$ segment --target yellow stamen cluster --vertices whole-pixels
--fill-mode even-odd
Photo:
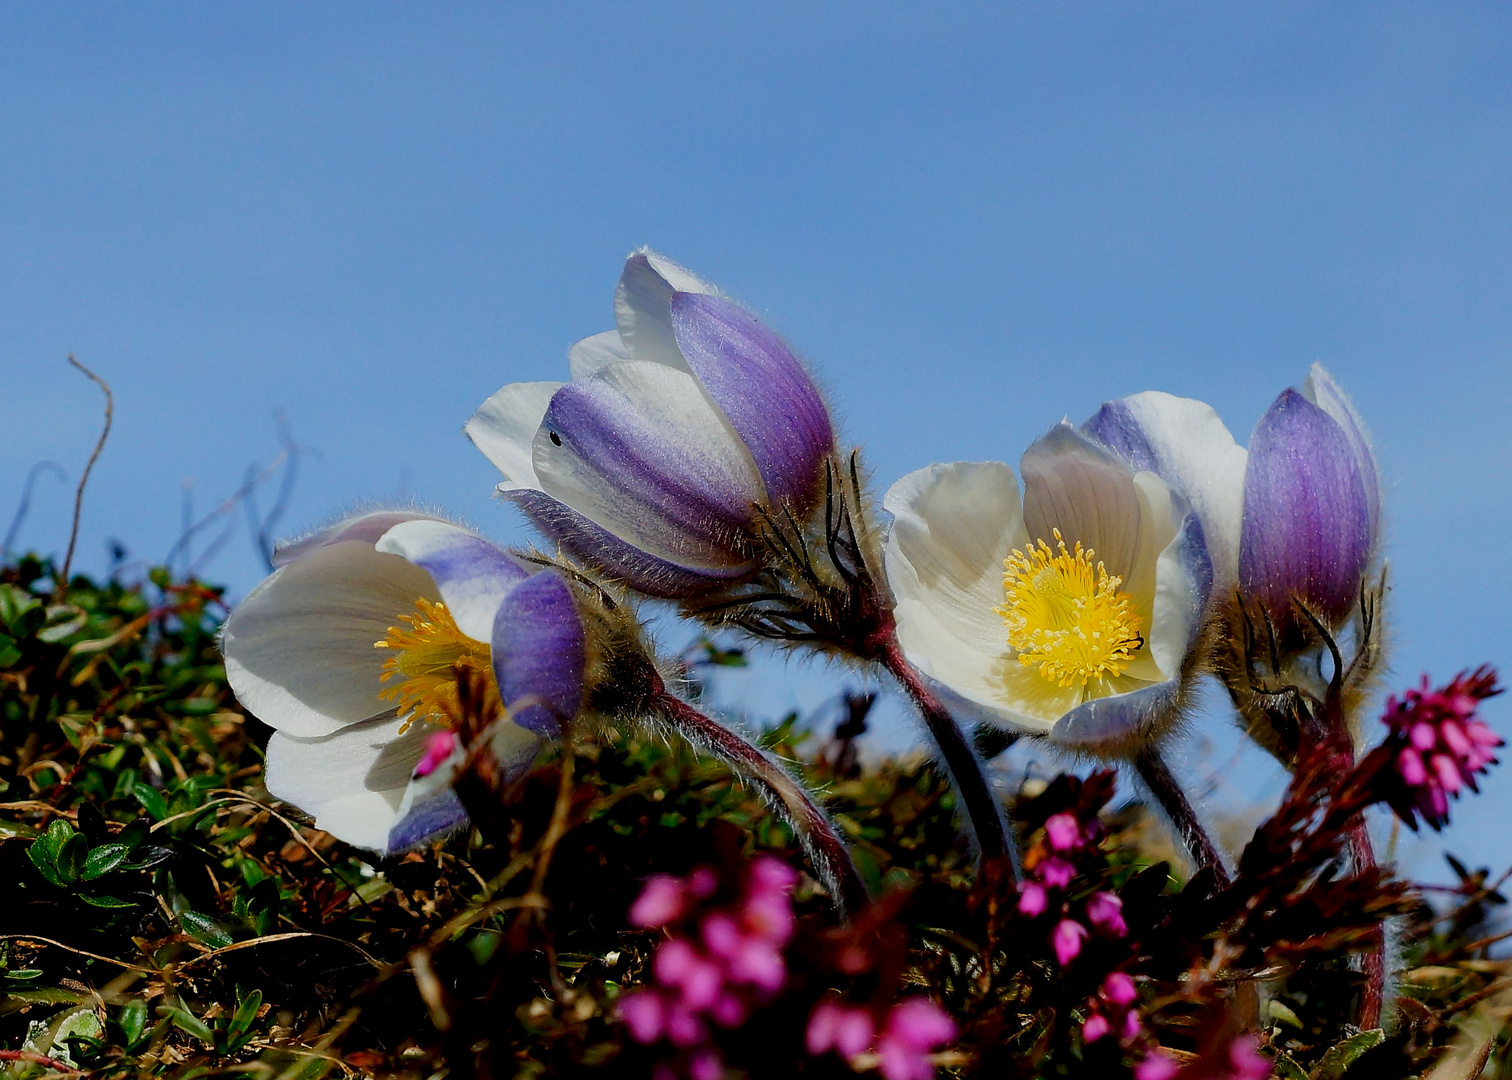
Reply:
[[[1122,674],[1133,654],[1144,645],[1138,617],[1131,609],[1131,596],[1117,591],[1123,578],[1108,574],[1102,562],[1093,563],[1094,551],[1078,544],[1069,552],[1058,530],[1053,530],[1058,552],[1041,540],[1024,552],[1015,549],[1005,563],[1004,587],[1007,601],[995,610],[1008,626],[1008,645],[1016,651],[1021,664],[1038,667],[1038,674],[1064,688]]]
[[[409,625],[388,627],[385,639],[374,643],[374,647],[394,652],[384,663],[380,681],[387,683],[396,678],[400,681],[379,691],[382,699],[397,702],[400,715],[408,714],[400,733],[416,720],[425,720],[456,729],[462,717],[458,681],[466,672],[480,673],[485,690],[484,715],[491,717],[503,711],[492,670],[489,646],[462,633],[443,603],[417,598],[415,613],[398,616],[400,622]]]

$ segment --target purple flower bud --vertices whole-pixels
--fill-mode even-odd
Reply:
[[[647,880],[629,912],[630,925],[643,929],[659,928],[681,919],[687,912],[687,898],[685,885],[681,879],[665,874],[656,874]]]
[[[706,946],[713,955],[727,961],[733,957],[743,945],[745,939],[735,919],[724,913],[716,912],[706,917],[702,923],[700,932]]]
[[[1082,1035],[1084,1040],[1089,1043],[1098,1041],[1107,1035],[1111,1030],[1111,1026],[1107,1018],[1099,1013],[1094,1013],[1085,1022],[1082,1029]]]
[[[1025,882],[1020,887],[1020,895],[1018,905],[1018,912],[1029,918],[1035,918],[1044,912],[1047,906],[1047,893],[1044,887],[1034,882]]]
[[[1127,927],[1121,913],[1122,902],[1119,897],[1111,893],[1101,891],[1091,894],[1086,903],[1086,911],[1088,919],[1094,927],[1116,937],[1124,937],[1127,933]]]
[[[1038,865],[1037,870],[1044,884],[1053,888],[1064,888],[1068,886],[1074,877],[1075,871],[1074,867],[1069,861],[1059,858],[1050,858]]]
[[[661,996],[654,990],[644,989],[631,992],[620,1000],[617,1007],[619,1017],[626,1025],[633,1039],[642,1044],[649,1045],[659,1040],[664,1032],[666,1006]]]
[[[1359,460],[1346,433],[1328,412],[1291,389],[1284,391],[1256,427],[1251,440],[1245,476],[1243,517],[1239,561],[1239,585],[1244,597],[1258,603],[1284,638],[1288,628],[1308,625],[1293,603],[1298,600],[1319,618],[1336,625],[1352,611],[1373,550],[1373,514]]]
[[[1427,770],[1419,753],[1412,748],[1404,747],[1400,752],[1397,759],[1397,769],[1405,783],[1412,787],[1417,787],[1426,783],[1428,776]]]
[[[1070,919],[1064,919],[1053,929],[1051,942],[1058,961],[1063,966],[1068,965],[1081,951],[1083,941],[1088,935],[1087,928],[1077,921]]]
[[[1111,1004],[1125,1006],[1134,1002],[1137,998],[1137,990],[1134,978],[1123,972],[1112,972],[1105,978],[1100,991],[1102,997]]]
[[[1045,823],[1046,835],[1052,849],[1059,851],[1068,851],[1081,846],[1083,838],[1080,824],[1075,816],[1067,811],[1051,815]]]

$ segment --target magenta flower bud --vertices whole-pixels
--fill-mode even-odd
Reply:
[[[939,1006],[925,998],[909,998],[896,1005],[890,1012],[884,1033],[876,1048],[880,1059],[879,1068],[885,1080],[932,1080],[935,1071],[928,1055],[938,1046],[948,1042],[956,1036],[955,1022]]]
[[[875,1031],[871,1015],[864,1007],[844,1005],[827,998],[814,1007],[806,1032],[806,1048],[812,1057],[833,1050],[849,1061],[865,1052],[873,1040]]]
[[[708,1040],[708,1030],[702,1019],[694,1012],[679,1003],[669,1003],[666,1013],[665,1024],[666,1039],[677,1046],[684,1047],[696,1046]]]
[[[1127,933],[1127,926],[1121,914],[1122,902],[1118,896],[1107,892],[1097,892],[1088,898],[1086,906],[1087,917],[1093,926],[1116,937],[1124,937]]]
[[[1273,1073],[1272,1063],[1257,1051],[1258,1039],[1252,1035],[1245,1035],[1236,1039],[1229,1047],[1229,1055],[1231,1070],[1231,1080],[1267,1080]]]
[[[1082,1028],[1083,1039],[1089,1043],[1098,1041],[1107,1035],[1111,1029],[1111,1025],[1106,1017],[1099,1013],[1095,1013],[1087,1019]]]
[[[1029,918],[1036,918],[1045,911],[1047,906],[1047,894],[1045,888],[1036,882],[1024,882],[1020,888],[1020,897],[1018,903],[1018,912]]]
[[[1137,990],[1134,978],[1123,972],[1112,972],[1105,978],[1100,991],[1102,997],[1111,1004],[1125,1006],[1134,1002],[1137,998]]]
[[[1427,770],[1419,753],[1413,749],[1404,747],[1398,754],[1397,763],[1397,769],[1402,778],[1409,786],[1416,787],[1426,783],[1428,776]]]
[[[1040,876],[1045,885],[1054,888],[1064,888],[1069,885],[1075,874],[1074,866],[1068,861],[1058,858],[1050,858],[1041,863],[1037,869]]]
[[[690,1080],[722,1080],[726,1075],[723,1059],[717,1050],[712,1047],[704,1047],[692,1052],[689,1056],[687,1064],[687,1074]]]
[[[843,1008],[831,1000],[822,1000],[812,1009],[805,1035],[805,1046],[810,1056],[818,1056],[827,1052],[836,1045],[836,1027]]]
[[[698,867],[689,876],[687,880],[688,891],[694,897],[701,900],[710,898],[718,891],[719,880],[715,871],[708,867]]]
[[[1463,785],[1464,781],[1457,763],[1449,756],[1445,754],[1435,754],[1430,759],[1429,763],[1436,779],[1445,792],[1450,795],[1456,794]]]
[[[1145,1057],[1135,1069],[1135,1080],[1172,1080],[1180,1070],[1179,1065],[1169,1056],[1157,1049]]]
[[[798,881],[798,874],[789,864],[773,856],[763,855],[754,860],[749,870],[748,887],[752,894],[770,893],[786,896],[792,892]]]
[[[667,1007],[661,996],[654,990],[644,989],[629,993],[619,1001],[617,1008],[618,1015],[625,1024],[634,1040],[646,1046],[658,1041],[664,1032]]]
[[[735,1028],[743,1025],[750,1013],[750,1006],[738,995],[725,991],[720,994],[709,1009],[709,1013],[714,1022],[727,1029]]]
[[[1064,967],[1081,952],[1083,940],[1089,935],[1086,927],[1073,919],[1064,919],[1053,929],[1051,942],[1058,961]]]
[[[788,896],[784,893],[767,893],[758,895],[746,901],[741,910],[743,921],[750,930],[763,939],[776,944],[784,944],[791,938],[795,924],[795,919]]]
[[[1121,1024],[1120,1040],[1126,1043],[1130,1043],[1137,1039],[1144,1030],[1137,1010],[1131,1009],[1124,1013]]]
[[[667,874],[656,874],[647,880],[629,912],[629,921],[632,926],[643,929],[660,928],[680,919],[687,913],[687,898],[685,884],[681,879]]]
[[[414,769],[413,774],[416,778],[428,776],[446,762],[457,748],[458,740],[455,732],[449,730],[433,731],[424,741],[425,751],[424,755]]]
[[[1426,722],[1419,722],[1411,726],[1409,730],[1409,736],[1411,744],[1420,751],[1430,751],[1437,743],[1437,732],[1433,724]]]
[[[701,927],[701,935],[706,946],[713,955],[727,961],[739,951],[745,939],[735,920],[727,914],[717,912],[705,917]]]
[[[1068,851],[1081,846],[1083,838],[1080,824],[1075,816],[1067,811],[1051,815],[1045,823],[1045,831],[1052,849],[1059,851]]]
[[[732,981],[748,984],[763,990],[774,993],[782,988],[786,980],[786,969],[781,954],[764,942],[747,939],[728,963],[728,974]]]
[[[1473,751],[1473,747],[1464,730],[1457,721],[1450,719],[1443,722],[1439,728],[1439,736],[1452,753],[1457,757],[1463,759],[1470,757]]]

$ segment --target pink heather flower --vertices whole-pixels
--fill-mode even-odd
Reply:
[[[697,867],[689,876],[687,880],[687,887],[690,894],[696,899],[707,899],[711,897],[717,892],[719,883],[718,876],[714,870],[708,867]]]
[[[705,1043],[708,1039],[708,1029],[698,1014],[679,1003],[668,1004],[665,1021],[666,1039],[678,1047],[690,1047]]]
[[[770,993],[780,990],[786,980],[786,969],[781,953],[763,941],[748,939],[728,962],[726,971],[731,981],[752,985]]]
[[[1086,927],[1073,919],[1064,919],[1055,926],[1051,940],[1058,962],[1064,967],[1081,952],[1083,940],[1089,935]]]
[[[879,1068],[886,1080],[932,1080],[935,1070],[929,1057],[938,1047],[951,1041],[956,1036],[956,1024],[942,1008],[927,998],[913,997],[900,1002],[890,1011],[884,1031],[877,1044],[876,1051],[880,1059]]]
[[[1130,1008],[1124,1013],[1119,1038],[1126,1045],[1132,1043],[1141,1035],[1143,1028],[1137,1009]]]
[[[719,966],[702,955],[684,939],[675,939],[665,943],[657,950],[653,959],[653,972],[660,983],[680,989],[679,1004],[685,1008],[696,1011],[707,1009],[719,998],[723,983],[723,974]]]
[[[772,894],[785,897],[793,891],[798,881],[798,874],[789,864],[775,857],[767,855],[758,857],[751,865],[749,872],[748,887],[751,895]]]
[[[1135,1080],[1172,1080],[1180,1070],[1179,1064],[1158,1048],[1145,1057],[1135,1069]]]
[[[663,1034],[666,1009],[663,1000],[656,991],[643,989],[628,994],[620,1000],[617,1007],[618,1015],[628,1028],[633,1039],[642,1044],[648,1045],[659,1040]]]
[[[717,912],[705,917],[700,929],[704,944],[712,954],[724,960],[728,960],[735,955],[743,944],[744,936],[739,925],[734,918],[727,914]]]
[[[1073,814],[1065,811],[1051,816],[1045,822],[1046,835],[1052,849],[1059,851],[1068,851],[1080,847],[1083,841],[1081,825]]]
[[[1045,885],[1054,888],[1066,888],[1074,877],[1075,869],[1069,861],[1059,858],[1050,858],[1041,863],[1036,867],[1036,871]]]
[[[413,775],[417,777],[428,776],[446,762],[458,745],[457,734],[449,730],[439,730],[427,736],[424,742],[425,750],[424,754],[414,769]]]
[[[714,1047],[705,1047],[694,1051],[689,1056],[687,1066],[687,1074],[690,1080],[723,1080],[726,1074],[722,1057]]]
[[[1020,895],[1018,903],[1018,909],[1019,913],[1029,918],[1036,918],[1046,910],[1048,897],[1045,888],[1040,884],[1033,882],[1025,882],[1020,887]]]
[[[1084,1023],[1082,1031],[1083,1039],[1089,1043],[1098,1041],[1107,1035],[1111,1029],[1111,1025],[1106,1017],[1099,1013],[1094,1013]]]
[[[716,1024],[728,1029],[732,1029],[741,1026],[750,1015],[750,1007],[746,1001],[738,995],[727,991],[720,994],[709,1008],[709,1014]]]
[[[1121,914],[1122,902],[1120,898],[1112,893],[1099,891],[1092,894],[1086,902],[1086,913],[1088,919],[1094,927],[1117,938],[1127,936],[1127,926]]]
[[[683,880],[667,874],[657,874],[646,880],[641,892],[629,911],[630,925],[643,929],[659,928],[681,919],[687,912],[687,890]]]
[[[1475,776],[1497,762],[1493,752],[1504,741],[1475,715],[1481,701],[1501,692],[1495,670],[1487,666],[1472,672],[1461,672],[1445,687],[1433,690],[1426,675],[1418,688],[1406,690],[1400,699],[1391,696],[1382,719],[1400,745],[1394,761],[1396,777],[1406,792],[1389,800],[1406,823],[1415,828],[1418,814],[1435,830],[1447,824],[1448,800],[1465,788],[1476,791]]]
[[[1235,1040],[1229,1047],[1229,1058],[1232,1071],[1230,1080],[1264,1080],[1272,1076],[1272,1063],[1257,1051],[1258,1039],[1252,1035],[1246,1035]]]
[[[1100,995],[1111,1004],[1119,1006],[1126,1006],[1133,1003],[1137,998],[1137,989],[1133,978],[1124,972],[1113,972],[1106,977],[1100,990]]]
[[[874,1025],[870,1012],[862,1006],[852,1006],[827,999],[814,1006],[806,1032],[806,1048],[811,1056],[818,1056],[833,1050],[848,1061],[865,1052],[874,1038]]]

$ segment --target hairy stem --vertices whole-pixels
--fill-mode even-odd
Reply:
[[[1204,828],[1194,808],[1157,748],[1151,746],[1142,751],[1134,758],[1133,765],[1141,780],[1170,821],[1181,843],[1187,850],[1199,870],[1210,868],[1219,887],[1228,887],[1232,880],[1220,850]]]
[[[1020,876],[1018,855],[1004,820],[1000,804],[983,773],[982,764],[965,734],[903,654],[894,634],[880,646],[878,660],[897,680],[921,714],[962,801],[963,815],[983,860],[1006,857],[1010,860],[1016,879]]]
[[[821,881],[829,890],[842,916],[862,910],[870,898],[846,847],[826,814],[816,805],[806,790],[774,759],[736,733],[670,693],[663,684],[653,687],[650,703],[659,720],[692,745],[725,761],[743,778],[761,788],[767,801],[785,815]]]
[[[1372,932],[1370,945],[1361,958],[1361,968],[1365,978],[1357,1024],[1363,1030],[1370,1030],[1379,1026],[1384,1003],[1387,972],[1386,967],[1384,925],[1377,925]],[[1375,867],[1376,862],[1366,823],[1363,814],[1356,817],[1350,828],[1349,841],[1352,859],[1356,871]]]

